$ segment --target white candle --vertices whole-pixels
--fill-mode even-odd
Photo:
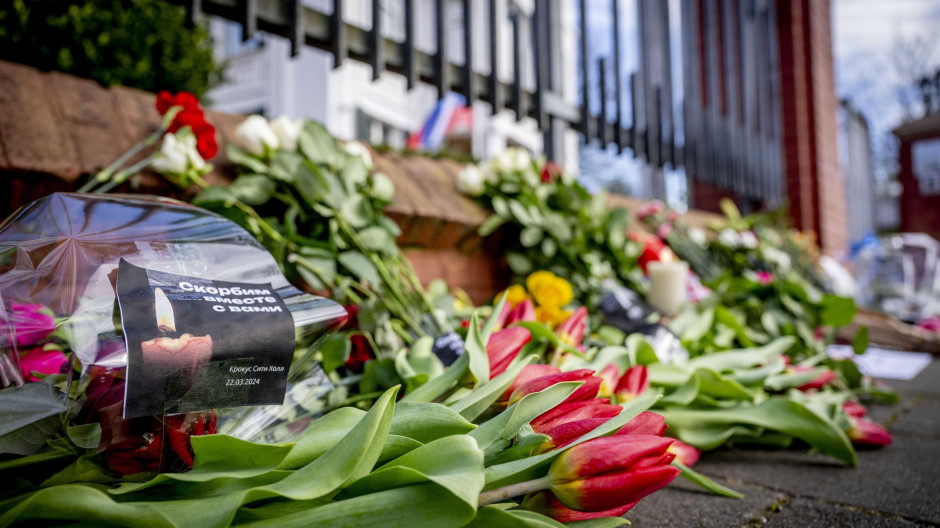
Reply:
[[[650,287],[647,299],[650,304],[666,316],[672,316],[676,314],[682,304],[687,298],[687,285],[689,272],[688,263],[684,261],[674,261],[670,262],[648,262],[647,270],[650,280]]]

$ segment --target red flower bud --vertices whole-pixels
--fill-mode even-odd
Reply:
[[[492,378],[497,376],[505,371],[513,360],[517,357],[522,348],[531,340],[531,334],[528,329],[521,327],[509,327],[492,334],[486,346],[486,350],[490,366],[490,377]]]
[[[23,376],[27,381],[37,382],[41,380],[32,374],[34,372],[47,375],[60,373],[63,367],[68,361],[67,357],[60,350],[43,350],[40,346],[27,351],[26,354],[19,358],[20,369]]]
[[[843,410],[848,416],[856,418],[860,418],[864,417],[867,413],[867,409],[861,404],[852,400],[848,400],[843,403]]]
[[[532,299],[526,299],[519,303],[515,308],[511,309],[507,315],[505,322],[505,326],[518,322],[532,322],[536,321],[535,308]]]
[[[371,344],[365,336],[357,333],[350,336],[351,349],[350,354],[344,365],[352,371],[360,371],[366,362],[374,357],[372,351]]]
[[[818,390],[831,383],[836,380],[836,373],[830,369],[824,369],[815,379],[797,388],[802,391],[813,389]],[[815,367],[800,365],[795,365],[788,368],[788,372],[799,374],[812,371]]]
[[[892,437],[889,431],[880,425],[870,420],[863,418],[850,418],[855,425],[846,432],[854,446],[867,447],[882,447],[892,444]]]
[[[527,382],[533,379],[552,374],[556,374],[562,372],[558,368],[550,365],[542,364],[531,364],[524,367],[500,398],[498,402],[506,404],[514,391]]]
[[[586,308],[582,306],[573,311],[575,312],[570,316],[555,329],[555,332],[563,342],[571,346],[577,346],[582,343],[586,328],[588,312]]]
[[[640,501],[635,501],[626,505],[607,510],[592,512],[581,512],[567,507],[563,504],[549,491],[545,490],[537,493],[526,499],[522,505],[526,510],[533,511],[548,516],[557,521],[564,523],[594,519],[604,517],[621,517]]]
[[[564,505],[575,510],[594,512],[612,509],[637,501],[667,485],[679,475],[680,470],[670,465],[675,456],[667,451],[673,439],[647,435],[623,435],[595,438],[572,447],[563,453],[552,463],[548,474],[551,480],[551,490]]]
[[[614,395],[614,391],[618,383],[618,380],[620,376],[619,369],[616,364],[610,364],[601,371],[600,376],[603,380],[599,389],[599,397],[610,397]]]
[[[628,422],[615,434],[618,435],[646,435],[663,436],[666,429],[665,418],[658,413],[646,411],[641,413],[637,416]]]
[[[601,382],[601,378],[593,375],[594,370],[586,369],[581,369],[574,371],[548,375],[533,379],[519,386],[512,394],[509,400],[509,404],[513,404],[529,394],[541,391],[558,383],[570,381],[583,381],[584,383],[573,392],[563,403],[595,398]]]
[[[676,461],[688,467],[690,467],[696,463],[701,457],[701,451],[694,447],[679,440],[675,439],[673,443],[669,448],[668,451],[676,455]]]
[[[174,95],[165,90],[158,93],[156,99],[156,108],[160,115],[165,115],[168,110],[174,106],[179,106],[186,110],[199,110],[199,104],[198,99],[192,94],[188,92],[180,92]]]
[[[605,399],[592,399],[592,400],[563,403],[534,419],[530,424],[535,432],[548,435],[551,439],[540,447],[538,451],[542,452],[564,446],[604,423],[621,412],[622,408],[617,405],[612,405]]]
[[[628,369],[620,379],[614,391],[617,400],[621,402],[632,400],[647,390],[649,386],[648,372],[646,367],[642,365],[638,365]]]
[[[547,183],[552,182],[562,174],[562,170],[560,166],[556,163],[552,161],[547,161],[543,167],[541,173],[541,181]]]

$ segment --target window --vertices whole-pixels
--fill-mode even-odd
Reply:
[[[242,38],[243,34],[241,25],[236,22],[227,22],[225,32],[225,51],[226,57],[234,57],[246,53],[260,49],[265,45],[262,32],[257,32],[253,37],[248,40],[243,42]]]
[[[935,138],[931,139],[917,141],[912,144],[912,166],[914,177],[918,180],[919,193],[923,196],[940,194],[940,138]]]

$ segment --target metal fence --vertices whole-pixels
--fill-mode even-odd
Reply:
[[[517,118],[534,117],[543,135],[545,154],[554,160],[561,156],[565,130],[579,130],[583,141],[630,152],[653,168],[684,169],[691,182],[702,181],[746,198],[774,204],[782,198],[781,104],[774,0],[681,0],[676,14],[664,0],[637,0],[639,68],[627,75],[621,66],[621,0],[536,0],[529,15],[510,0],[433,0],[436,51],[430,52],[415,47],[416,0],[404,0],[404,39],[388,39],[382,27],[381,0],[372,0],[372,22],[368,30],[348,23],[343,16],[343,0],[332,0],[332,11],[314,9],[299,0],[172,0],[186,7],[190,24],[207,14],[239,22],[246,40],[260,30],[290,40],[292,57],[306,44],[333,54],[335,68],[349,59],[371,64],[374,80],[386,70],[404,75],[409,89],[419,82],[435,85],[440,96],[451,90],[462,94],[469,100],[490,102],[493,113],[509,108]],[[563,1],[576,1],[580,19],[580,102],[572,105],[561,96],[558,60],[560,24],[561,7]],[[604,3],[610,10],[613,47],[610,55],[591,57],[586,8]],[[462,11],[464,57],[461,63],[450,62],[446,55],[447,28],[444,22],[445,3],[460,2]],[[499,78],[500,38],[498,13],[506,13],[512,26],[512,79]],[[674,48],[681,43],[682,68],[681,115],[676,115],[671,62]],[[489,40],[489,72],[473,71],[474,38]],[[485,10],[487,27],[472,27],[472,10]],[[669,29],[671,17],[681,17],[680,43],[676,43]],[[523,81],[527,60],[534,69],[534,84]],[[496,9],[499,2],[510,2],[507,10]],[[632,120],[627,123],[627,103]]]

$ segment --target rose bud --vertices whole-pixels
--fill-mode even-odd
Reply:
[[[509,327],[501,330],[492,334],[486,346],[486,350],[490,366],[490,377],[493,378],[504,372],[526,344],[531,340],[531,334],[528,329],[521,327]]]
[[[637,416],[625,424],[615,435],[644,435],[663,436],[666,429],[665,418],[658,413],[646,411],[641,413]]]
[[[582,306],[574,311],[570,316],[555,329],[555,333],[561,341],[573,347],[581,344],[586,330],[588,312],[586,308]]]
[[[612,397],[620,376],[618,367],[614,364],[610,364],[602,370],[599,376],[602,378],[602,382],[599,388],[599,397]]]
[[[635,501],[623,506],[595,512],[581,512],[567,507],[563,504],[549,491],[545,490],[532,495],[521,504],[522,508],[548,516],[557,521],[564,523],[594,519],[604,517],[621,517],[640,501]]]
[[[12,302],[10,309],[10,319],[12,323],[18,347],[30,347],[40,343],[48,338],[55,329],[55,321],[48,309],[41,305]]]
[[[532,322],[536,321],[535,307],[532,300],[527,298],[518,304],[509,312],[505,320],[505,327],[517,322]]]
[[[688,467],[690,467],[696,463],[701,457],[701,451],[694,447],[679,440],[675,439],[673,443],[669,448],[668,451],[676,455],[676,461]]]
[[[680,474],[680,469],[669,465],[676,456],[668,451],[673,439],[647,435],[625,435],[595,438],[574,446],[563,453],[552,463],[548,473],[551,483],[551,490],[564,505],[575,510],[596,512],[615,508],[637,501],[667,485]]]
[[[856,418],[860,418],[864,417],[867,413],[867,409],[861,404],[852,400],[848,400],[843,403],[842,409],[848,416]]]
[[[62,368],[68,361],[67,357],[60,350],[45,350],[39,347],[36,347],[26,352],[26,354],[19,358],[20,368],[25,380],[33,382],[40,381],[33,373],[34,372],[46,375],[57,374],[61,372]]]
[[[615,389],[614,394],[619,402],[625,402],[635,398],[644,392],[649,388],[649,384],[647,368],[641,365],[637,365],[628,369],[620,379]]]
[[[892,437],[889,431],[880,425],[870,420],[863,418],[850,418],[855,425],[846,432],[853,444],[860,447],[883,447],[892,444]]]
[[[561,371],[556,367],[544,364],[532,364],[525,366],[509,386],[497,402],[505,405],[514,391],[520,386],[533,379],[548,375],[560,373]]]
[[[563,403],[595,398],[601,382],[601,378],[593,375],[594,370],[586,369],[581,369],[574,371],[548,375],[533,379],[519,386],[511,395],[509,401],[510,405],[518,401],[528,394],[539,392],[558,383],[572,381],[583,381],[584,383],[573,392]]]
[[[824,369],[816,378],[805,384],[798,387],[798,390],[805,391],[812,389],[818,390],[831,383],[836,380],[836,373],[830,369]],[[800,365],[795,365],[788,368],[787,371],[794,374],[800,374],[812,371],[815,367]]]

